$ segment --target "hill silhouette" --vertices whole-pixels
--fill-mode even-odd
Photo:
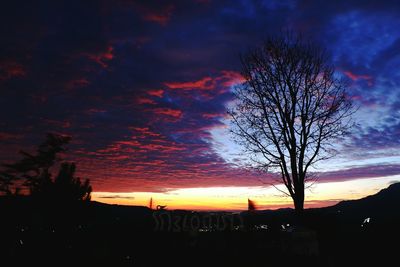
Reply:
[[[377,216],[386,214],[390,214],[399,208],[398,207],[400,200],[400,183],[395,183],[386,188],[381,190],[377,193],[357,200],[350,200],[342,201],[335,205],[329,208],[344,211],[362,213],[366,212]]]

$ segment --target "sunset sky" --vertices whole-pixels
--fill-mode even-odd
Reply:
[[[239,54],[257,46],[268,36],[287,29],[297,32],[326,48],[336,69],[336,74],[348,82],[348,92],[359,107],[354,117],[358,124],[350,137],[336,145],[340,152],[335,158],[317,166],[319,182],[306,192],[306,207],[331,205],[343,199],[356,199],[374,193],[400,179],[400,5],[399,1],[361,0],[320,1],[316,0],[257,0],[226,1],[222,0],[138,1],[129,0],[49,1],[7,1],[0,10],[0,164],[19,159],[19,149],[31,150],[44,139],[47,132],[57,132],[73,136],[66,158],[77,162],[78,176],[90,179],[94,189],[93,199],[102,202],[146,206],[152,196],[155,205],[167,205],[171,208],[216,209],[240,210],[246,208],[248,198],[252,199],[262,208],[275,208],[291,206],[290,200],[268,185],[273,175],[248,172],[241,167],[245,159],[229,134],[229,120],[226,111],[233,100],[232,88],[241,82]]]

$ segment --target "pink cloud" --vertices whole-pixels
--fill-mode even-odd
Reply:
[[[95,108],[91,108],[89,109],[84,113],[92,114],[101,113],[107,112],[106,111],[108,110]]]
[[[214,89],[215,85],[215,82],[213,78],[209,77],[205,77],[201,79],[196,81],[190,82],[168,82],[164,84],[171,89],[182,89],[189,90],[194,89],[209,90]]]
[[[164,90],[160,89],[158,90],[150,90],[146,92],[151,96],[153,96],[161,98],[163,96],[164,92]]]
[[[166,108],[157,108],[152,110],[155,114],[161,115],[165,115],[180,119],[182,116],[182,112],[181,110]]]
[[[164,83],[167,87],[171,89],[194,90],[211,90],[215,89],[219,86],[221,88],[226,89],[237,84],[243,83],[245,81],[243,77],[239,72],[226,70],[222,70],[219,76],[213,77],[207,76],[202,78],[198,80],[185,82],[168,82]]]
[[[206,119],[210,119],[214,118],[221,117],[222,114],[220,113],[204,113],[203,112],[202,117]]]
[[[222,72],[221,70],[222,76],[220,77],[223,81],[224,79],[223,85],[227,87],[233,86],[241,83],[245,82],[245,80],[243,76],[238,72],[234,71],[229,71],[223,70]]]
[[[143,19],[146,21],[153,22],[159,24],[163,26],[166,26],[170,20],[174,9],[174,7],[173,5],[169,5],[164,9],[160,11],[148,11],[143,15]]]
[[[114,49],[112,46],[108,46],[105,51],[102,51],[98,53],[87,53],[83,54],[86,56],[91,60],[92,60],[102,66],[103,68],[107,68],[108,66],[108,61],[112,61],[110,60],[114,59]]]
[[[143,97],[139,97],[138,99],[137,97],[137,103],[140,104],[149,104],[153,105],[157,103],[153,100],[148,98]]]
[[[368,75],[361,75],[355,74],[349,71],[343,71],[344,74],[353,81],[355,82],[356,81],[363,80],[367,81],[368,86],[372,86],[373,84],[373,77]]]
[[[376,165],[356,166],[348,169],[326,172],[317,173],[320,182],[331,182],[344,181],[356,179],[364,179],[380,177],[385,177],[400,174],[400,165],[396,164],[389,164],[385,165]]]
[[[150,150],[155,151],[166,152],[181,151],[186,149],[183,147],[175,146],[171,145],[153,144],[147,144],[145,145],[141,145],[140,148],[145,150],[148,151]]]
[[[150,136],[156,137],[160,136],[160,134],[153,131],[148,127],[130,127],[129,129],[139,133],[141,137]]]

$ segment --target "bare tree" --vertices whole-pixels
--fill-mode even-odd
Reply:
[[[334,150],[331,145],[333,141],[347,134],[351,126],[351,115],[354,110],[351,100],[346,93],[344,83],[335,76],[334,67],[330,64],[323,50],[299,37],[288,34],[282,37],[272,37],[266,40],[261,47],[251,51],[242,57],[242,72],[245,82],[235,90],[236,104],[230,112],[232,124],[232,131],[236,141],[244,147],[245,151],[250,152],[252,162],[251,166],[266,171],[273,171],[279,174],[279,181],[284,184],[286,188],[284,192],[293,199],[295,210],[301,212],[304,207],[304,191],[306,182],[310,180],[310,167],[317,162],[328,158],[334,155]]]

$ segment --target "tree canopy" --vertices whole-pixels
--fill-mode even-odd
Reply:
[[[79,178],[75,176],[76,165],[72,162],[67,162],[62,159],[60,154],[68,151],[66,147],[72,137],[58,134],[49,133],[43,143],[38,146],[36,153],[32,154],[25,151],[20,151],[22,158],[16,162],[11,164],[3,164],[3,169],[0,173],[0,190],[7,195],[12,194],[12,188],[14,188],[14,192],[18,192],[21,187],[27,190],[31,196],[42,199],[56,201],[90,200],[92,188],[88,179],[83,182]],[[55,169],[59,168],[58,173]]]
[[[284,192],[292,197],[296,210],[303,211],[305,182],[310,179],[309,170],[312,165],[333,155],[332,142],[348,133],[351,126],[351,115],[353,111],[352,101],[346,93],[346,88],[343,82],[335,76],[335,69],[330,63],[323,50],[297,36],[288,35],[281,37],[272,37],[266,40],[262,46],[251,51],[241,58],[242,66],[242,74],[245,79],[244,84],[235,90],[236,106],[230,111],[233,133],[236,141],[251,155],[252,166],[260,170],[279,172],[281,181],[288,190]]]

